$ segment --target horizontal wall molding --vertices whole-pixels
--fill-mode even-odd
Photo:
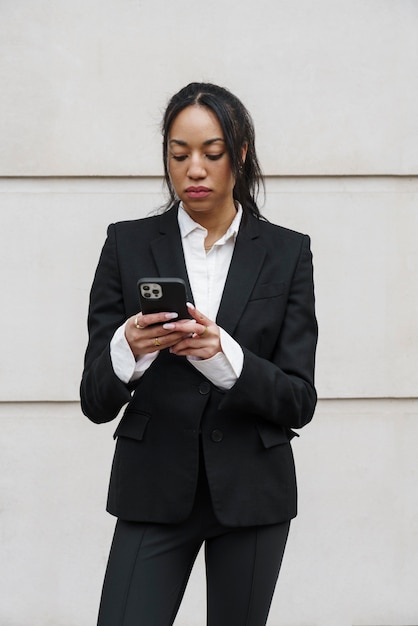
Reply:
[[[416,329],[418,310],[418,292],[414,287],[418,273],[418,256],[416,252],[416,234],[418,230],[418,176],[327,176],[317,177],[266,177],[266,196],[261,198],[261,212],[272,222],[310,235],[313,251],[318,320],[320,329],[317,364],[317,385],[320,398],[397,398],[418,396],[418,336]],[[77,399],[86,340],[86,319],[90,286],[109,223],[143,217],[160,211],[165,199],[162,177],[48,177],[12,178],[0,178],[0,247],[5,261],[0,267],[0,280],[3,287],[3,327],[7,328],[0,357],[1,376],[0,401],[73,401]],[[29,374],[21,385],[22,371],[30,354]]]

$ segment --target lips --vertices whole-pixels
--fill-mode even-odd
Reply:
[[[206,198],[209,194],[210,196],[211,191],[209,188],[202,186],[191,186],[186,189],[186,193],[190,199],[191,198],[195,199],[202,198]]]

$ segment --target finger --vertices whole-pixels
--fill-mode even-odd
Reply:
[[[200,337],[202,338],[210,332],[210,328],[213,329],[215,324],[210,319],[197,309],[190,303],[186,303],[190,313],[199,325],[196,330],[192,336],[194,338]]]
[[[203,326],[203,329],[201,332],[197,332],[197,331],[193,333],[192,338],[203,338],[208,332],[208,328],[207,326]],[[202,326],[199,326],[200,329]]]
[[[139,315],[136,315],[133,322],[136,329],[143,330],[146,326],[147,325],[143,324],[143,317],[141,313],[137,314]],[[142,321],[142,325],[141,323]]]
[[[146,340],[147,349],[150,351],[162,350],[166,348],[172,348],[177,344],[183,342],[186,338],[190,338],[190,334],[185,335],[184,333],[175,333],[163,334],[161,327],[155,329],[156,336]]]
[[[134,327],[138,330],[143,330],[149,326],[156,324],[161,324],[169,320],[177,318],[178,314],[174,312],[163,312],[144,315],[140,311],[136,316],[132,318]]]
[[[192,319],[193,320],[187,319],[189,320],[182,320],[174,322],[169,322],[162,325],[163,329],[172,331],[173,329],[186,334],[190,334],[196,331],[197,327],[196,320]]]
[[[187,307],[189,312],[195,320],[204,326],[209,326],[212,322],[212,320],[211,320],[201,312],[191,303],[187,302]]]
[[[153,343],[154,348],[157,348],[157,350],[160,350],[164,348],[164,347],[161,342],[159,337],[158,336],[154,338]]]

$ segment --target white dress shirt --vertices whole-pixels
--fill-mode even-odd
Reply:
[[[226,233],[218,240],[208,252],[205,251],[204,244],[208,231],[192,219],[180,203],[178,214],[178,219],[186,267],[196,308],[212,320],[216,319],[242,216],[242,208],[238,206],[238,211]],[[220,328],[220,338],[222,351],[207,359],[187,357],[190,363],[215,385],[223,389],[231,388],[241,373],[243,365],[243,353],[241,347],[227,332]],[[158,355],[159,351],[141,356],[136,361],[125,336],[125,322],[114,334],[110,346],[112,365],[117,376],[126,383],[141,377]]]

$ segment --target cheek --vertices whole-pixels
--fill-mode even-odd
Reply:
[[[173,184],[177,181],[178,181],[181,175],[181,168],[178,167],[179,164],[170,164],[168,167],[168,171],[169,177]]]
[[[229,167],[225,173],[225,182],[228,187],[233,188],[235,185],[235,178],[230,168]]]
[[[223,181],[224,185],[229,187],[230,185],[234,186],[235,182],[235,179],[228,163],[227,165],[223,165],[219,169],[217,173],[218,179]]]

